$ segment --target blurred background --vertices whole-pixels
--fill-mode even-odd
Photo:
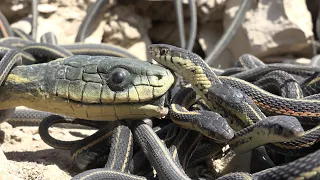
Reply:
[[[318,38],[316,25],[319,8],[319,0],[254,0],[251,7],[246,13],[243,21],[232,40],[222,54],[211,65],[215,67],[225,68],[231,66],[239,56],[245,53],[250,53],[260,58],[265,62],[287,62],[308,64],[309,60],[317,53],[317,42]],[[105,13],[95,18],[96,22],[90,27],[90,31],[85,41],[89,43],[98,43],[103,42],[121,46],[127,49],[135,55],[144,60],[148,59],[145,47],[152,43],[164,43],[179,46],[179,33],[176,14],[173,1],[169,0],[114,0],[104,9]],[[93,4],[96,0],[39,0],[38,40],[42,34],[50,31],[56,34],[60,44],[69,44],[73,43],[78,29],[89,7]],[[196,0],[197,27],[196,38],[193,51],[204,58],[211,52],[220,38],[231,23],[239,8],[241,1],[237,0]],[[28,34],[31,30],[31,1],[21,0],[1,0],[0,10],[12,25],[23,30]],[[187,0],[183,0],[183,16],[186,40],[188,40],[190,21],[190,9]]]

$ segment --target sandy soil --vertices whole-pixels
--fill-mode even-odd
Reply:
[[[71,156],[69,151],[54,149],[46,144],[42,141],[38,132],[38,127],[17,127],[13,128],[9,123],[4,123],[0,124],[0,134],[1,148],[4,153],[0,152],[0,179],[13,180],[20,179],[33,180],[37,179],[48,180],[55,179],[66,180],[79,173],[79,171],[72,164]],[[94,130],[63,129],[63,128],[50,128],[50,134],[58,139],[71,140],[80,139],[71,134],[75,134],[82,136],[92,134]]]

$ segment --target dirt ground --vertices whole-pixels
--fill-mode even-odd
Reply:
[[[16,127],[14,128],[6,122],[1,124],[0,125],[0,140],[4,143],[0,146],[3,152],[0,152],[0,179],[13,180],[23,179],[30,180],[34,180],[38,179],[45,180],[51,180],[55,179],[66,180],[79,173],[79,171],[72,164],[71,156],[69,151],[54,149],[43,142],[38,132],[38,127]],[[67,140],[74,140],[79,139],[80,136],[85,136],[94,133],[94,130],[65,129],[61,128],[50,128],[50,134],[56,138]],[[71,135],[75,133],[78,137]],[[7,161],[3,155],[3,154],[7,157]]]

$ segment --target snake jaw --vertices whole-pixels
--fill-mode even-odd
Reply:
[[[289,138],[293,137],[291,138],[297,138],[303,136],[305,133],[303,128],[301,127],[297,127],[289,130],[284,130],[283,134],[284,134],[285,137]]]
[[[303,135],[304,134],[304,130],[297,118],[290,116],[279,115],[277,116],[270,116],[267,118],[269,123],[266,123],[265,127],[273,129],[274,133],[274,135],[278,136],[277,141],[279,140],[279,142],[284,141],[290,141],[295,139]]]
[[[204,135],[221,143],[226,142],[232,139],[234,135],[234,130],[230,127],[225,119],[217,113],[210,111],[201,111],[201,120],[200,118],[198,122],[197,120],[198,131],[203,133]],[[221,126],[217,126],[218,123]]]

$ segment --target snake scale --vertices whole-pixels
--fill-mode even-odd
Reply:
[[[32,5],[32,36],[12,27],[0,11],[0,71],[0,113],[1,121],[7,121],[17,126],[27,123],[38,126],[41,139],[53,148],[69,150],[73,161],[79,170],[79,174],[73,177],[74,180],[113,179],[257,179],[320,179],[320,154],[319,146],[320,132],[319,67],[283,64],[266,64],[256,57],[249,54],[242,55],[234,66],[224,70],[213,68],[208,65],[213,63],[228,44],[252,2],[243,0],[235,19],[210,55],[204,60],[192,51],[196,34],[196,10],[194,0],[189,0],[191,17],[189,41],[185,40],[181,5],[180,1],[174,1],[180,35],[180,48],[164,44],[154,44],[149,46],[148,51],[150,55],[158,64],[141,61],[123,48],[105,43],[97,44],[89,44],[84,42],[89,33],[89,29],[103,12],[115,5],[114,1],[106,0],[97,1],[88,9],[87,14],[80,27],[74,44],[60,45],[55,35],[49,31],[40,37],[40,42],[36,42],[37,34],[37,0]],[[260,146],[265,146],[268,158],[275,162],[276,166],[262,169],[257,172],[236,172],[225,174],[213,174],[204,163],[208,160],[221,158],[229,153],[242,154],[250,151]],[[59,126],[70,129],[84,127],[98,130],[93,134],[77,141],[64,141],[56,139],[49,134],[49,128],[62,123],[74,126]],[[34,110],[20,110],[19,106],[25,106]],[[287,160],[276,162],[283,157]]]

